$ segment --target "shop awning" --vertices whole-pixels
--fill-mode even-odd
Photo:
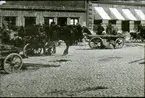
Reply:
[[[137,9],[135,9],[135,11],[139,18],[140,16],[141,20],[145,20],[145,14],[141,11],[143,10]]]
[[[5,3],[7,2],[4,0],[2,1],[0,1],[0,5],[4,4]]]
[[[102,7],[94,7],[94,8],[97,13],[96,14],[98,13],[101,17],[103,19],[110,20],[111,18],[110,17]]]
[[[109,9],[111,12],[116,18],[116,19],[121,20],[126,20],[124,18],[116,8],[109,8]]]
[[[135,16],[133,15],[129,9],[122,9],[122,11],[125,17],[129,20],[137,20]]]

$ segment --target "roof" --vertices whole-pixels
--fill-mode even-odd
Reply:
[[[32,0],[34,1],[14,1],[16,2],[12,1],[7,1],[5,4],[1,5],[0,4],[0,9],[17,9],[15,10],[21,9],[25,9],[29,10],[27,9],[34,10],[60,10],[75,11],[86,11],[85,1],[81,0],[83,1],[74,1],[76,2],[72,1],[62,1],[64,0],[60,1],[36,1]]]
[[[11,9],[16,10],[59,10],[72,11],[85,11],[87,10],[82,8],[78,8],[64,7],[56,7],[50,6],[52,7],[48,6],[40,6],[42,7],[38,6],[28,6],[14,5],[13,6],[7,5],[2,5],[4,6],[0,6],[0,9],[8,9],[13,10]]]

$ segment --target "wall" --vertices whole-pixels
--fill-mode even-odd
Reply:
[[[86,13],[84,12],[58,12],[44,11],[23,11],[9,10],[2,10],[0,16],[15,16],[17,17],[16,21],[17,19],[16,24],[18,26],[23,26],[26,24],[24,23],[25,21],[24,17],[26,16],[28,17],[32,17],[30,16],[36,17],[36,24],[44,23],[44,18],[42,17],[80,17],[79,21],[82,26],[83,22],[86,22]]]

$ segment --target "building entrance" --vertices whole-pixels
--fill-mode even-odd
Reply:
[[[128,27],[130,27],[129,22],[130,21],[122,21],[122,31],[126,31],[130,32],[130,28]]]
[[[54,17],[44,17],[44,24],[50,25],[53,21],[54,23]]]
[[[28,26],[35,25],[36,23],[36,17],[25,17],[25,27]]]
[[[141,23],[141,21],[134,21],[134,30],[137,30],[138,32],[139,26]]]
[[[67,24],[67,17],[60,17],[62,18],[58,18],[57,23],[58,25],[63,26],[65,25],[63,24]]]

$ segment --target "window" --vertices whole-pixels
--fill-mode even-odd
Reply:
[[[129,27],[130,27],[129,21],[122,21],[122,25],[121,23],[122,27],[122,31],[128,31],[129,33],[130,29]]]
[[[138,32],[138,27],[141,23],[141,21],[134,21],[134,30],[137,30]]]
[[[98,26],[98,25],[102,23],[102,20],[94,20],[93,31],[96,32],[97,32]]]
[[[34,25],[36,24],[36,17],[25,17],[25,26]]]
[[[44,17],[44,24],[49,24],[50,26],[51,22],[54,22],[54,18],[52,17]]]
[[[71,26],[72,25],[77,25],[75,24],[79,23],[79,19],[77,18],[71,18],[70,21]]]
[[[103,20],[94,20],[94,24],[98,24],[97,25],[103,22],[101,21]]]
[[[114,24],[116,24],[116,20],[109,20],[109,23]]]
[[[57,24],[61,26],[63,26],[67,24],[67,17],[58,17],[57,20]]]
[[[8,28],[11,29],[12,29],[13,26],[16,26],[16,17],[12,17],[6,16],[7,17],[3,17],[3,20],[8,24]]]

